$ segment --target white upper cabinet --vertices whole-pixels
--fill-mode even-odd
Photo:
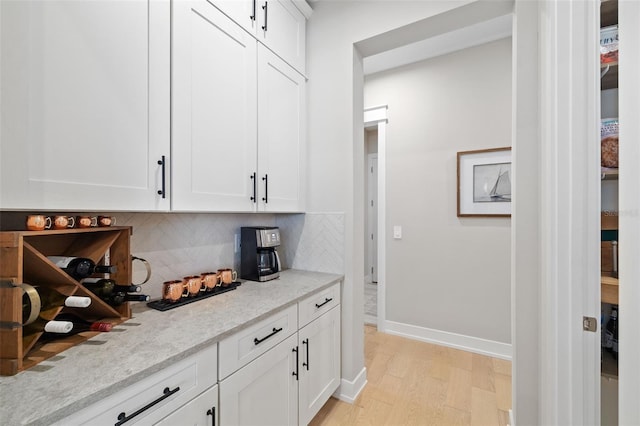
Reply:
[[[171,206],[173,211],[296,212],[304,210],[304,186],[305,78],[206,0],[173,2],[172,63],[172,175]]]
[[[213,0],[213,4],[274,52],[290,65],[304,75],[305,69],[305,44],[306,18],[310,15],[311,8],[303,1],[292,2],[291,0]]]
[[[305,139],[305,79],[298,73],[269,50],[261,47],[258,51],[258,206],[259,211],[283,212],[304,211],[304,195]]]
[[[65,1],[50,0],[46,1],[1,1],[1,64],[0,207],[4,209],[105,210],[169,210],[169,200],[158,194],[162,189],[163,166],[157,161],[169,156],[170,92],[170,6],[168,1]],[[164,169],[167,179],[170,170]]]
[[[172,120],[172,211],[253,211],[255,207],[252,200],[253,182],[250,178],[256,170],[257,149],[256,144],[257,97],[256,40],[205,0],[177,1],[173,3]]]

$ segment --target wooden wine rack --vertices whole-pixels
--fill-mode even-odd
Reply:
[[[42,333],[22,337],[22,283],[51,287],[68,296],[73,295],[91,297],[91,306],[82,309],[62,307],[52,312],[49,321],[62,311],[71,312],[89,321],[99,320],[119,324],[132,317],[129,302],[117,307],[110,306],[48,260],[47,256],[58,255],[84,257],[100,264],[105,262],[105,254],[109,253],[109,264],[117,266],[117,271],[110,276],[119,283],[132,283],[130,243],[131,227],[117,227],[113,227],[36,231],[16,231],[0,232],[0,321],[0,376],[14,375],[98,334],[94,332],[85,332],[46,342],[39,341]]]

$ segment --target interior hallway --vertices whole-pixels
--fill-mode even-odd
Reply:
[[[365,325],[365,360],[368,383],[353,405],[331,398],[311,422],[311,426],[328,425],[475,425],[490,426],[508,424],[508,412],[511,407],[511,362],[476,354],[377,332],[375,327]]]

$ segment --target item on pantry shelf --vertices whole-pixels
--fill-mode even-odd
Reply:
[[[113,273],[117,272],[116,266],[102,265],[96,265],[91,259],[79,257],[67,256],[47,256],[50,261],[74,278],[77,279],[87,278],[95,273]]]
[[[220,274],[221,278],[221,283],[223,287],[225,287],[237,280],[237,271],[233,270],[229,268],[222,268],[224,269],[219,269],[218,272]]]
[[[184,293],[189,296],[193,296],[197,295],[200,291],[202,287],[202,281],[200,276],[195,275],[193,276],[189,276],[183,277]]]
[[[170,281],[163,282],[162,299],[171,303],[179,301],[182,297],[186,297],[186,293],[184,285],[182,280],[174,280]]]
[[[609,64],[618,62],[618,28],[617,24],[612,26],[605,27],[600,30],[600,60],[601,64]]]
[[[92,322],[86,320],[72,313],[64,312],[56,316],[55,321],[67,321],[72,323],[73,327],[69,334],[76,334],[81,332],[90,331],[108,332],[112,330],[113,326],[111,323],[107,322],[100,321]]]
[[[97,222],[98,226],[102,227],[106,227],[111,226],[116,224],[116,218],[112,216],[98,216],[97,218]]]
[[[28,215],[26,219],[26,226],[27,230],[36,231],[40,231],[51,228],[52,223],[51,218],[47,216],[43,215]]]
[[[77,216],[75,221],[78,228],[86,228],[93,227],[97,226],[97,217],[95,216]]]
[[[27,325],[23,326],[23,336],[28,336],[37,333],[41,332],[48,333],[65,334],[69,334],[73,328],[73,324],[69,322],[65,321],[58,321],[54,320],[48,321],[40,317],[38,317],[35,321]]]
[[[618,168],[618,156],[619,134],[619,123],[617,118],[606,118],[601,120],[601,164],[603,167]]]
[[[24,326],[33,323],[41,314],[53,309],[57,309],[62,306],[78,308],[87,308],[91,303],[90,297],[72,296],[68,296],[61,293],[55,289],[49,287],[34,285],[23,283],[21,286],[23,291],[22,300],[22,321]]]
[[[75,224],[75,218],[71,216],[53,216],[52,223],[52,228],[55,229],[59,229],[74,228]]]
[[[201,273],[202,287],[201,291],[211,291],[217,286],[221,285],[220,273],[216,272],[205,272]]]

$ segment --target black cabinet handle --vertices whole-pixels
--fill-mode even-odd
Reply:
[[[257,184],[256,173],[254,172],[250,177],[250,178],[253,182],[253,196],[249,198],[255,203],[257,202],[256,192],[257,188]]]
[[[325,298],[325,301],[323,303],[319,304],[315,304],[316,308],[319,308],[332,301],[334,299],[330,298]]]
[[[265,1],[264,7],[263,5],[262,8],[265,11],[264,16],[264,26],[262,26],[262,28],[266,33],[267,29],[267,22],[268,6],[268,2]]]
[[[255,21],[256,17],[256,0],[253,0],[252,15],[250,17],[251,20],[254,21]]]
[[[215,406],[214,406],[206,412],[207,417],[208,416],[211,415],[212,417],[212,423],[211,421],[212,426],[214,426],[216,425],[215,416]]]
[[[296,380],[299,380],[299,373],[298,369],[299,361],[299,353],[297,345],[296,347],[291,350],[296,354],[295,368],[297,369],[293,372],[292,371],[292,375],[296,377]]]
[[[163,200],[164,199],[166,198],[166,170],[165,166],[166,162],[165,160],[165,156],[163,155],[161,159],[162,160],[158,160],[157,164],[162,166],[162,179],[161,186],[162,184],[162,189],[157,191],[157,195],[162,195]]]
[[[265,175],[262,179],[265,183],[265,196],[261,199],[266,203],[268,203],[268,176],[266,173]]]
[[[158,398],[140,409],[131,414],[132,415],[127,416],[125,412],[120,413],[117,418],[118,422],[114,426],[119,426],[125,423],[139,415],[145,411],[159,403],[165,399],[176,393],[180,390],[180,387],[176,387],[174,390],[170,390],[169,387],[165,387],[163,391],[163,395]]]
[[[259,339],[258,338],[254,338],[254,344],[257,345],[264,341],[273,336],[279,332],[283,330],[283,328],[276,329],[275,327],[274,327],[271,333],[263,338]]]
[[[305,346],[306,344],[306,362],[303,363],[303,366],[305,366],[307,371],[309,371],[309,339],[307,338],[302,342]]]

